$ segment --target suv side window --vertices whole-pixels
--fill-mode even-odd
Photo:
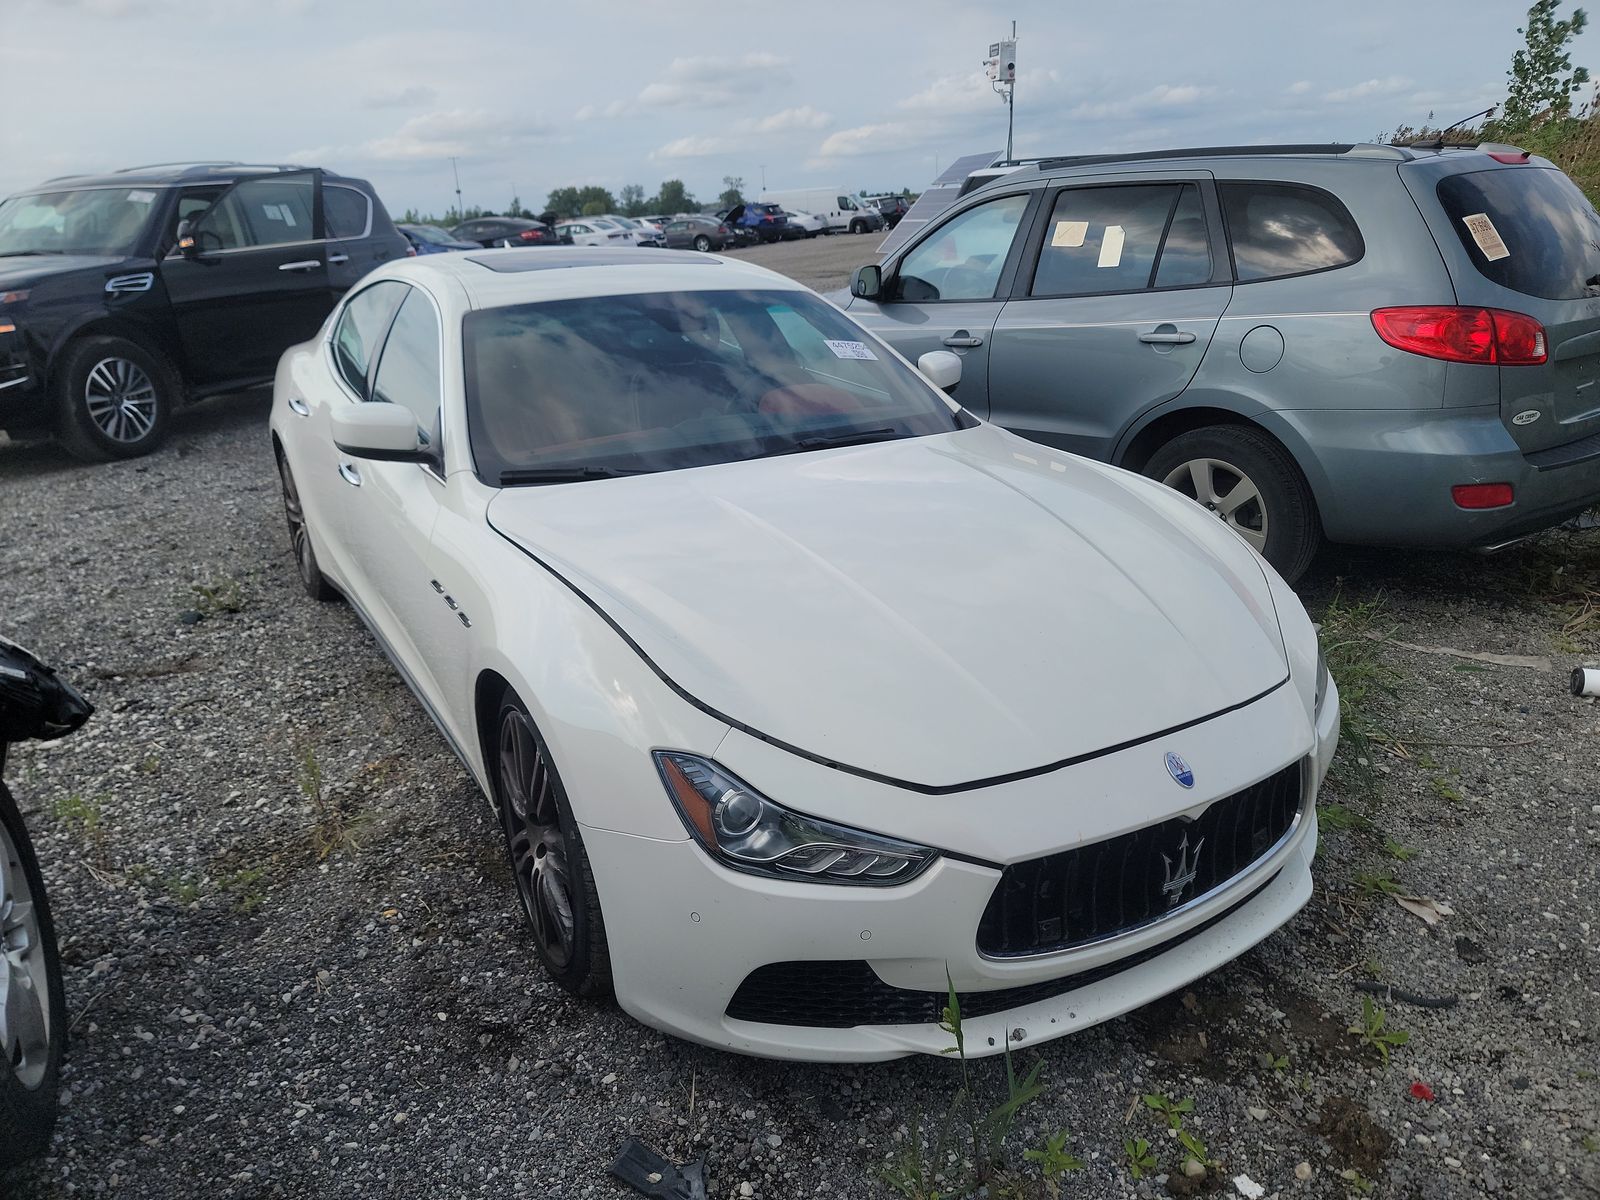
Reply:
[[[366,383],[372,356],[388,328],[396,307],[410,289],[397,281],[387,280],[377,283],[357,293],[345,304],[333,336],[332,349],[338,371],[349,387],[363,400],[368,398]]]
[[[440,364],[440,323],[430,299],[412,287],[408,292],[389,330],[375,376],[371,400],[401,405],[411,410],[416,419],[421,443],[437,456],[441,447],[432,444],[438,437],[442,388]]]
[[[1067,188],[1059,193],[1047,229],[1029,295],[1037,297],[1140,291],[1155,287],[1192,286],[1208,282],[1211,275],[1210,251],[1199,189],[1192,182]]]
[[[1364,243],[1356,223],[1346,207],[1329,192],[1303,185],[1249,181],[1219,181],[1218,189],[1230,241],[1237,281],[1246,282],[1302,274],[1345,266],[1357,261],[1364,255]]]
[[[328,184],[323,187],[324,217],[329,237],[336,239],[353,239],[366,237],[370,232],[372,220],[371,201],[359,190],[344,185]]]
[[[200,228],[217,236],[221,250],[309,241],[315,238],[313,222],[313,179],[309,176],[289,178],[266,177],[244,181],[227,193],[199,219]]]
[[[896,299],[911,302],[993,299],[1008,254],[1030,200],[1028,194],[1001,197],[970,208],[943,224],[907,253],[897,269]]]

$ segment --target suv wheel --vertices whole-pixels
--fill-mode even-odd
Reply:
[[[1184,433],[1161,447],[1144,466],[1144,474],[1161,481],[1197,501],[1243,537],[1292,584],[1305,573],[1321,541],[1320,524],[1310,490],[1294,461],[1275,440],[1254,429],[1236,426],[1210,426]]]
[[[123,337],[87,337],[68,346],[58,373],[58,435],[63,446],[75,456],[88,462],[135,457],[152,452],[164,439],[167,422],[179,392],[176,374],[162,357]]]

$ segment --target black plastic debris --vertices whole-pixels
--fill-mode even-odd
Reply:
[[[611,1174],[643,1195],[658,1200],[707,1200],[704,1161],[699,1157],[679,1166],[673,1164],[635,1138],[625,1140],[609,1169]]]

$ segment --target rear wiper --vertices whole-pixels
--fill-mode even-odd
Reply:
[[[789,452],[865,444],[899,438],[905,435],[895,427],[886,427],[863,430],[857,430],[831,435],[813,435],[795,439]]]
[[[645,473],[639,470],[591,465],[579,466],[556,466],[512,469],[502,472],[499,479],[500,486],[551,484],[617,477]]]

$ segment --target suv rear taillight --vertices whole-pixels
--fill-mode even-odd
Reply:
[[[1426,357],[1464,363],[1510,365],[1537,365],[1547,361],[1546,333],[1540,323],[1527,315],[1503,310],[1456,306],[1410,306],[1379,309],[1370,314],[1373,325],[1380,338],[1393,347]]]

